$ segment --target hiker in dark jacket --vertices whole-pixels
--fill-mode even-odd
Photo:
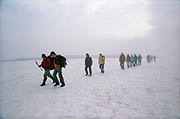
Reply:
[[[54,84],[55,82],[55,81],[53,77],[50,73],[50,59],[48,57],[47,58],[45,54],[42,54],[43,61],[42,62],[42,63],[38,66],[44,68],[44,72],[45,70],[44,74],[44,78],[42,84],[39,86],[43,86],[46,85],[47,76],[48,77],[50,77],[53,81]]]
[[[92,58],[88,55],[90,54],[86,53],[85,63],[85,67],[86,77],[88,74],[88,70],[86,69],[89,69],[89,76],[93,75],[92,74],[91,65],[92,67]]]
[[[62,73],[62,67],[65,67],[65,63],[63,59],[64,59],[64,57],[59,55],[56,55],[56,54],[53,50],[50,55],[51,57],[52,58],[53,58],[54,69],[53,76],[56,82],[56,84],[54,86],[60,85],[58,79],[56,75],[58,74],[56,73],[58,73],[61,84],[62,85],[59,87],[64,87],[65,85],[64,79]]]

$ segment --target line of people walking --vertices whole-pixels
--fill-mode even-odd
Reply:
[[[65,68],[67,64],[66,59],[64,56],[57,54],[53,51],[52,51],[49,56],[47,56],[44,54],[42,54],[42,59],[43,59],[40,65],[36,62],[37,65],[41,68],[41,66],[44,70],[44,74],[43,77],[44,77],[41,85],[39,86],[44,86],[46,85],[47,77],[48,77],[53,81],[51,82],[56,84],[53,86],[57,86],[60,85],[60,87],[64,87],[65,86],[65,82],[62,73],[62,68]],[[123,71],[125,68],[124,64],[127,63],[127,68],[130,68],[135,67],[139,65],[141,65],[142,57],[140,53],[138,56],[136,54],[132,55],[127,54],[126,58],[124,54],[125,53],[121,53],[120,57],[119,58],[120,66]],[[89,54],[87,53],[86,52],[85,63],[85,76],[92,76],[92,68],[93,61]],[[102,53],[100,53],[98,59],[99,68],[101,73],[104,73],[105,57]],[[150,63],[154,58],[154,63],[156,60],[156,56],[147,55],[146,58],[148,63]],[[53,75],[51,75],[50,71],[53,70]],[[59,79],[58,81],[57,75],[58,74]],[[61,86],[60,84],[61,82]]]
[[[121,53],[120,57],[119,58],[120,66],[123,71],[125,69],[124,65],[126,61],[127,63],[127,68],[136,67],[134,66],[141,65],[142,57],[140,53],[138,56],[135,54],[130,56],[128,53],[126,57],[125,57],[124,53]]]

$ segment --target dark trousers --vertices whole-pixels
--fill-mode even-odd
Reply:
[[[88,70],[89,68],[89,72],[91,76],[92,74],[91,66],[85,66],[85,71],[87,76],[88,74]]]
[[[104,64],[99,64],[99,67],[102,73],[104,73]]]
[[[127,62],[127,68],[130,68],[131,66],[131,62]]]
[[[56,82],[56,84],[60,84],[59,83],[57,76],[56,76],[58,72],[58,74],[59,78],[62,85],[65,85],[64,79],[62,75],[62,68],[56,68],[55,70],[54,68],[53,76]]]
[[[121,69],[125,70],[124,69],[124,62],[120,62]]]
[[[135,65],[137,65],[137,60],[135,60]]]
[[[48,76],[50,78],[53,80],[54,83],[55,81],[53,77],[50,73],[50,70],[49,69],[45,69],[44,76],[44,78],[42,84],[45,84]]]

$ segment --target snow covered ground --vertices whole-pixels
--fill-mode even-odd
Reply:
[[[93,73],[92,77],[86,77],[84,71],[84,59],[69,59],[69,64],[66,69],[63,69],[63,74],[66,82],[66,86],[62,88],[58,87],[53,87],[51,80],[49,79],[44,87],[40,87],[42,80],[42,76],[43,74],[35,64],[34,61],[25,61],[1,62],[0,89],[0,119],[180,119],[180,65],[178,60],[172,60],[164,58],[158,58],[156,63],[147,64],[144,60],[142,65],[131,69],[127,69],[125,64],[125,71],[120,70],[118,59],[114,58],[106,58],[105,70],[105,74],[101,74],[97,63],[97,59],[93,58]]]

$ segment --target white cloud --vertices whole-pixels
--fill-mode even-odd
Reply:
[[[102,11],[106,12],[106,10],[111,9],[115,9],[115,8],[117,9],[118,7],[119,12],[129,11],[128,10],[130,9],[139,7],[144,6],[148,4],[148,0],[91,0],[87,1],[85,13],[90,15],[92,14],[96,14],[98,12],[104,12]]]
[[[147,34],[151,31],[152,27],[149,22],[148,1],[150,0],[17,0],[18,4],[22,5],[22,9],[27,9],[33,14],[40,11],[39,17],[43,18],[42,27],[44,29],[40,30],[49,32],[48,29],[51,28],[55,31],[52,32],[59,34],[60,30],[64,38],[70,37],[74,35],[79,37],[84,36],[94,36],[101,37],[102,40],[107,38],[114,37],[121,39],[122,38],[129,38],[136,37]],[[71,33],[71,36],[67,35],[67,34]]]
[[[52,48],[52,45],[48,45],[54,42],[53,48],[59,49],[62,44],[61,50],[72,53],[76,48],[80,53],[83,48],[86,52],[86,48],[91,48],[97,51],[97,45],[99,42],[99,49],[104,49],[111,44],[111,49],[115,51],[115,48],[117,52],[122,49],[118,49],[120,44],[123,49],[123,42],[131,43],[135,43],[139,44],[137,40],[142,39],[145,43],[144,49],[151,44],[154,46],[154,42],[159,41],[160,44],[156,43],[156,47],[163,42],[164,44],[164,39],[170,42],[169,40],[176,39],[177,35],[173,33],[178,31],[179,12],[179,8],[177,2],[167,1],[160,0],[153,2],[156,0],[12,0],[4,0],[2,4],[3,7],[1,19],[2,27],[2,41],[7,42],[21,44],[21,41],[38,41],[37,45],[40,46],[44,43],[44,49],[48,50]],[[13,52],[9,54],[8,50],[9,46],[7,45],[4,51],[8,51],[7,55],[14,54]],[[36,48],[38,52],[42,51],[42,47],[38,47],[41,49]],[[16,49],[17,47],[12,45],[12,49]],[[31,43],[28,47],[34,47]],[[167,13],[169,15],[167,20],[166,17]],[[26,48],[26,45],[21,47]],[[104,47],[100,45],[103,43]],[[127,39],[132,41],[126,41]],[[167,47],[169,44],[167,41]]]
[[[31,14],[35,14],[37,12],[41,13],[37,16],[44,20],[38,24],[42,24],[42,30],[38,28],[44,35],[44,31],[50,34],[49,29],[53,30],[54,33],[61,34],[65,38],[71,39],[71,36],[74,36],[81,38],[81,36],[88,37],[92,36],[94,37],[98,37],[98,39],[102,39],[113,38],[120,39],[137,37],[139,36],[148,34],[152,29],[152,27],[149,22],[148,1],[150,0],[92,0],[17,0],[18,4],[22,5],[22,9],[27,9]],[[34,26],[35,30],[33,31],[36,32],[36,26]],[[67,34],[72,34],[70,36]],[[33,25],[32,28],[33,29]]]

